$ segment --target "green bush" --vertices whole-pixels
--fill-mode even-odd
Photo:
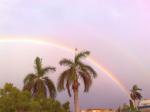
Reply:
[[[68,102],[62,105],[59,101],[53,99],[39,98],[41,99],[35,98],[37,99],[33,98],[32,97],[30,93],[26,91],[22,91],[12,85],[7,83],[8,84],[5,84],[4,88],[0,89],[0,112],[69,112],[70,108],[69,109],[69,104]]]

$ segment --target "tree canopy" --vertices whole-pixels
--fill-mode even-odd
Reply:
[[[30,92],[26,91],[22,91],[17,88],[12,85],[14,84],[6,83],[4,87],[0,89],[0,112],[69,112],[69,102],[62,104],[58,101],[50,98],[33,98]]]

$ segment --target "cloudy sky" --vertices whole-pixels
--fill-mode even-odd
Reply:
[[[0,41],[6,38],[9,40],[18,40],[15,38],[24,38],[28,40],[32,39],[37,40],[64,45],[70,48],[77,48],[80,50],[86,49],[91,51],[91,57],[108,70],[129,90],[133,84],[138,84],[143,90],[142,95],[143,93],[144,98],[150,98],[150,91],[149,87],[150,83],[150,32],[150,1],[148,0],[91,0],[27,0],[0,0]],[[56,81],[63,68],[58,65],[59,60],[64,57],[74,57],[71,53],[64,51],[63,49],[52,46],[40,45],[35,43],[21,42],[18,41],[14,42],[0,42],[0,69],[1,67],[0,84],[1,88],[5,82],[13,82],[18,87],[22,88],[22,81],[25,75],[33,71],[33,61],[36,56],[40,56],[43,60],[44,65],[52,65],[57,67],[57,72],[49,75],[56,83]],[[112,79],[105,73],[97,67],[93,66],[97,71],[99,76],[94,82],[90,92],[86,94],[83,94],[83,90],[80,91],[81,105],[82,108],[87,108],[94,107],[92,108],[105,107],[113,108],[128,101],[128,97]],[[58,94],[58,98],[63,102],[70,99],[67,96],[66,92]]]

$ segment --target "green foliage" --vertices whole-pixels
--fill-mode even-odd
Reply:
[[[71,103],[67,102],[63,104],[63,108],[68,112],[70,112],[70,104]]]
[[[69,104],[68,102],[62,105],[60,102],[50,98],[49,99],[45,98],[33,98],[31,94],[27,91],[21,91],[12,85],[7,83],[8,84],[5,84],[4,88],[0,89],[0,112],[69,112]]]

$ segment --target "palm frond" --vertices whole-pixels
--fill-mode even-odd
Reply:
[[[29,82],[25,84],[24,83],[23,90],[24,91],[28,91],[32,93],[32,90],[34,86],[34,81],[31,81]]]
[[[68,79],[69,75],[71,75],[71,69],[67,69],[69,70],[65,70],[65,71],[61,73],[60,77],[58,78],[58,82],[57,87],[58,91],[61,91],[65,89],[64,84],[65,86],[65,83]]]
[[[38,75],[41,74],[42,70],[42,58],[41,60],[38,56],[35,60],[35,69]]]
[[[33,96],[36,97],[46,97],[47,95],[46,88],[43,80],[41,79],[37,79],[33,87]]]
[[[136,92],[136,95],[137,99],[141,100],[142,99],[142,95],[138,92]]]
[[[92,75],[93,75],[94,79],[95,78],[97,77],[97,73],[92,67],[81,62],[78,62],[79,66],[80,66],[81,70],[85,71]]]
[[[65,58],[63,59],[59,62],[60,65],[67,66],[71,67],[73,65],[73,61]]]
[[[136,100],[136,97],[134,93],[131,93],[130,96],[132,100]]]
[[[141,89],[136,85],[134,85],[132,89],[132,91],[142,91],[142,89]]]
[[[54,67],[44,67],[46,68],[42,69],[42,75],[44,75],[50,71],[54,72],[55,70],[56,72],[56,68]]]
[[[67,91],[70,98],[71,96],[71,91],[70,90],[71,82],[68,78],[66,85]]]
[[[27,91],[31,92],[33,88],[34,84],[34,79],[38,78],[37,77],[35,74],[31,73],[32,74],[28,74],[25,78],[24,80],[24,84],[23,91]]]
[[[136,100],[137,99],[141,100],[142,99],[142,95],[138,92],[134,92],[133,94],[132,92],[132,97],[136,98],[134,99]]]
[[[35,74],[31,73],[27,75],[24,80],[24,84],[28,83],[29,82],[34,80],[37,76]]]
[[[55,98],[57,94],[55,86],[52,80],[51,80],[47,77],[42,78],[45,80],[45,83],[48,88],[49,93],[51,98]]]
[[[88,92],[92,84],[92,79],[89,73],[85,72],[79,72],[80,76],[83,80],[84,84],[84,92]]]
[[[81,52],[75,56],[75,62],[78,62],[81,58],[85,58],[90,55],[90,52],[88,51],[85,51]]]

